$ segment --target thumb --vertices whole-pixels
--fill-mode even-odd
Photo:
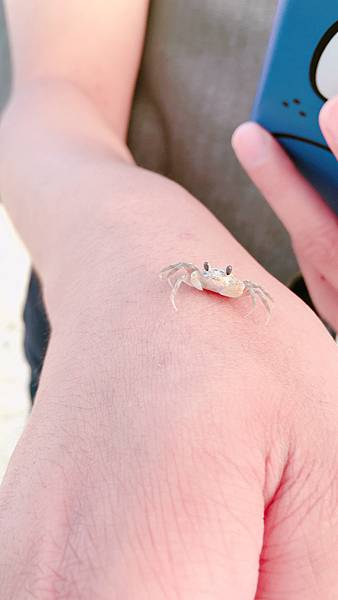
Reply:
[[[295,250],[301,254],[320,272],[331,281],[338,281],[338,219],[315,190],[299,172],[294,164],[280,145],[268,132],[256,123],[248,122],[238,127],[232,136],[232,144],[235,152],[243,167],[271,206],[290,234]]]
[[[338,96],[335,97],[326,102],[321,110],[319,114],[319,120],[320,126],[329,146],[334,154],[338,161]],[[337,166],[337,173],[338,171],[338,164]]]

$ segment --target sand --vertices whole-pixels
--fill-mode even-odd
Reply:
[[[30,263],[28,254],[15,232],[2,206],[0,205],[0,344],[0,482],[3,476],[10,457],[27,420],[29,407],[28,384],[28,367],[24,358],[22,338],[23,334],[22,311],[26,290]]]

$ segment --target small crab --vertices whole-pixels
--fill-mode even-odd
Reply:
[[[224,268],[212,268],[208,262],[204,262],[202,271],[192,263],[180,262],[168,266],[161,270],[159,275],[161,279],[166,278],[172,289],[170,298],[174,308],[176,311],[175,297],[180,285],[184,283],[201,291],[205,290],[209,290],[230,298],[239,298],[247,291],[250,295],[254,310],[256,303],[256,298],[259,298],[270,316],[271,310],[269,302],[274,300],[267,291],[261,286],[251,281],[238,279],[232,272],[232,266],[228,265]],[[170,277],[179,271],[183,271],[176,279],[173,284]]]

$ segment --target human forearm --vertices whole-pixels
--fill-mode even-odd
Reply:
[[[70,598],[158,598],[176,596],[187,598],[253,598],[257,582],[259,553],[262,544],[264,504],[269,504],[280,482],[289,452],[289,431],[303,431],[302,411],[310,399],[313,412],[319,397],[323,407],[332,406],[335,361],[333,345],[318,322],[247,254],[212,215],[180,186],[136,167],[110,135],[75,118],[79,108],[64,122],[56,124],[57,105],[50,126],[39,129],[32,113],[24,114],[21,144],[11,137],[14,128],[9,121],[3,138],[6,173],[2,191],[6,205],[29,248],[42,279],[52,331],[34,411],[8,470],[1,496],[0,532],[4,559],[0,567],[0,580],[6,597],[26,598],[28,592],[38,598],[54,598],[57,592]],[[243,318],[249,307],[248,298],[235,301],[189,289],[182,289],[175,314],[169,302],[169,288],[157,278],[161,267],[181,259],[218,264],[231,261],[239,275],[261,282],[275,297],[276,307],[269,327],[264,327],[265,311]],[[282,552],[290,553],[297,595],[303,545],[298,542]],[[294,483],[294,502],[279,519],[288,523],[288,511],[301,521],[304,515],[298,499],[302,492]],[[324,383],[316,369],[316,356],[306,347],[309,335],[325,360]],[[297,467],[305,480],[314,472],[311,453],[300,435],[308,462]],[[306,538],[317,539],[317,519],[309,520]],[[321,487],[331,490],[325,479]]]
[[[200,243],[207,249],[212,239],[211,252],[217,238],[222,249],[214,259],[223,262],[225,238],[231,243],[231,254],[228,258],[237,262],[237,255],[250,260],[248,256],[208,211],[180,187],[166,179],[135,167],[127,149],[104,124],[94,105],[73,86],[56,82],[44,82],[32,87],[15,99],[6,115],[0,132],[1,152],[1,188],[3,201],[29,250],[43,280],[56,277],[56,269],[63,271],[57,275],[69,281],[102,249],[108,245],[114,264],[142,261],[152,253],[151,262],[157,269],[175,259],[186,256],[202,261]],[[126,287],[128,275],[125,271],[124,278]],[[155,241],[157,253],[152,252]],[[119,277],[115,267],[114,277]]]
[[[128,149],[107,126],[96,106],[81,91],[78,87],[66,81],[47,80],[33,83],[14,96],[6,109],[0,124],[0,188],[4,204],[32,255],[33,260],[39,266],[41,254],[46,254],[53,244],[57,243],[60,251],[67,238],[63,227],[73,226],[72,234],[76,236],[91,216],[92,220],[104,199],[100,202],[100,180],[97,176],[97,169],[108,164],[112,166],[120,160],[132,162]],[[91,189],[86,191],[85,177],[91,182]],[[96,186],[94,178],[99,179]]]
[[[106,1],[98,0],[94,3],[84,3],[80,0],[60,0],[56,3],[40,2],[33,0],[4,0],[6,19],[9,31],[13,72],[12,85],[15,93],[35,81],[48,78],[61,81],[65,80],[74,83],[98,106],[101,113],[121,140],[125,138],[128,125],[130,108],[141,55],[147,15],[148,0],[135,0],[127,5],[123,0]]]
[[[56,82],[46,82],[34,86],[14,101],[0,130],[1,156],[0,166],[2,199],[32,256],[34,264],[42,279],[49,315],[52,321],[60,313],[64,322],[69,312],[71,320],[76,307],[67,300],[72,293],[77,307],[82,300],[87,305],[89,280],[97,282],[101,296],[96,297],[88,311],[94,315],[102,310],[97,299],[113,294],[123,300],[131,300],[136,293],[138,306],[156,303],[162,298],[164,287],[156,277],[160,268],[173,262],[187,260],[201,264],[205,259],[216,265],[231,261],[238,276],[260,281],[273,295],[284,292],[283,288],[257,264],[210,212],[181,187],[165,178],[137,167],[125,145],[116,138],[101,119],[94,105],[73,86]],[[220,302],[232,314],[242,314],[248,309],[248,300],[235,302],[190,292],[194,295],[194,303],[201,311],[205,305],[218,306]],[[245,331],[248,321],[239,318],[238,331]],[[280,327],[276,319],[273,327]]]
[[[52,335],[31,420],[16,453],[4,487],[5,498],[12,494],[16,469],[30,473],[19,481],[31,506],[43,480],[44,510],[28,519],[15,502],[11,509],[19,522],[23,549],[27,542],[38,556],[45,587],[54,585],[62,554],[66,570],[73,564],[72,547],[79,545],[80,564],[84,564],[88,598],[114,590],[114,598],[150,597],[159,598],[158,585],[168,589],[189,587],[189,597],[198,597],[200,587],[231,589],[238,586],[239,573],[231,575],[233,560],[229,555],[229,565],[218,565],[210,579],[204,568],[199,577],[196,566],[205,558],[198,537],[201,532],[215,554],[223,552],[218,518],[198,524],[198,516],[201,500],[213,512],[213,502],[204,498],[212,486],[217,501],[221,467],[213,483],[195,475],[193,466],[206,443],[210,452],[210,420],[216,424],[215,411],[222,411],[224,361],[217,356],[222,348],[226,321],[218,328],[217,319],[226,316],[219,298],[215,298],[214,320],[212,299],[192,292],[198,301],[194,308],[188,299],[179,320],[169,304],[169,288],[157,278],[161,267],[184,256],[200,262],[206,245],[209,260],[221,261],[224,245],[235,259],[246,256],[210,213],[179,186],[125,162],[95,139],[84,145],[83,136],[63,131],[64,140],[59,148],[60,133],[50,128],[47,137],[34,126],[34,119],[28,119],[35,137],[29,156],[21,143],[17,153],[9,158],[12,171],[20,172],[22,188],[14,188],[9,181],[3,189],[5,202],[32,254],[42,279],[47,307],[52,325]],[[261,522],[262,496],[256,488],[254,517],[248,528],[259,528],[252,546],[244,532],[239,544],[251,565],[244,585],[250,597],[257,581],[256,567],[262,532]],[[95,541],[90,551],[86,542],[65,530],[67,518],[72,530],[78,513],[82,512],[80,531]],[[14,555],[9,531],[3,550],[10,563]],[[22,560],[30,565],[33,577],[24,583],[30,589],[37,577],[27,553]],[[53,535],[49,535],[49,510],[53,515]],[[42,552],[35,540],[42,535],[45,541]],[[182,533],[174,521],[186,521]],[[28,222],[32,205],[37,216]],[[207,404],[208,394],[213,396],[213,407]],[[184,509],[185,496],[189,495],[189,507]],[[242,351],[232,347],[232,358]],[[215,434],[218,446],[223,434]],[[174,479],[179,479],[183,498]],[[206,329],[199,325],[205,311],[204,322]],[[95,525],[88,523],[95,512]],[[76,580],[82,571],[76,565]],[[67,580],[62,566],[60,578]],[[235,385],[235,373],[228,378]],[[40,192],[43,173],[44,193]],[[29,166],[21,157],[29,157]],[[230,333],[235,330],[236,316]]]

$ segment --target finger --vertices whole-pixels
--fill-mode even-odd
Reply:
[[[256,123],[249,122],[241,125],[233,134],[232,144],[236,154],[243,167],[274,210],[288,231],[296,248],[318,271],[322,272],[331,281],[336,281],[338,270],[338,218],[324,202],[320,196],[300,173],[277,141],[265,130]]]
[[[334,287],[326,280],[324,276],[315,269],[306,259],[299,255],[298,256],[298,262],[301,270],[306,282],[312,301],[322,318],[332,327],[335,332],[338,332],[338,289]]]
[[[332,151],[338,160],[338,95],[325,103],[319,114],[319,123],[323,134],[326,140]],[[338,164],[337,169],[338,171]]]

